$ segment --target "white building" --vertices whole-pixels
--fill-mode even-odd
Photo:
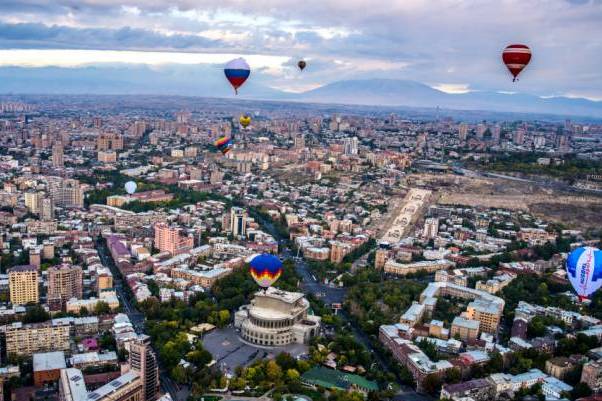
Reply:
[[[258,345],[269,346],[282,346],[293,343],[305,344],[313,337],[319,335],[321,317],[308,314],[310,304],[304,297],[302,293],[284,291],[271,287],[264,291],[258,291],[249,305],[243,305],[235,315],[235,326],[241,330],[241,336],[244,340]]]

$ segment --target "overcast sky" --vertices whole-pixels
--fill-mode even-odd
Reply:
[[[155,69],[167,68],[170,63],[193,65],[199,63],[221,65],[236,54],[246,56],[254,72],[252,78],[275,88],[291,91],[300,91],[342,79],[369,78],[393,78],[414,80],[448,91],[488,90],[525,92],[545,96],[567,95],[602,100],[602,0],[397,0],[385,1],[363,0],[218,0],[0,0],[0,66],[22,66],[31,68],[49,66],[74,68],[88,65],[130,63],[146,64]],[[514,85],[501,60],[501,50],[509,43],[525,43],[533,49],[533,60]],[[301,75],[294,66],[299,58],[307,59],[308,67]]]

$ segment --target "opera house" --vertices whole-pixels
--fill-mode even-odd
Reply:
[[[283,291],[270,286],[266,291],[258,291],[249,305],[242,306],[235,314],[235,325],[240,331],[240,336],[244,341],[261,346],[283,346],[294,343],[307,344],[312,337],[319,335],[321,318],[308,313],[310,306],[309,302],[302,293]]]

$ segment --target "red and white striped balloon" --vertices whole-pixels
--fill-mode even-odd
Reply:
[[[528,65],[531,59],[531,51],[529,47],[525,45],[521,44],[511,44],[504,49],[502,56],[503,61],[506,66],[514,78],[513,81],[514,82],[523,69]]]

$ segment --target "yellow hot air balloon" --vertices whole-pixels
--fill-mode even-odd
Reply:
[[[250,125],[251,121],[251,117],[248,115],[241,115],[239,119],[240,125],[244,128],[245,128]]]

